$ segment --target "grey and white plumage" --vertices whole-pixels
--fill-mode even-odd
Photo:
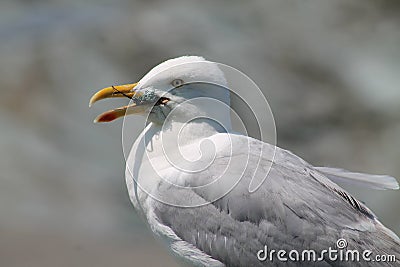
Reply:
[[[157,234],[165,238],[175,253],[186,258],[200,266],[223,266],[215,263],[215,259],[228,266],[253,266],[264,265],[256,258],[256,252],[266,246],[273,248],[291,250],[311,249],[318,251],[332,247],[339,238],[345,238],[350,243],[349,248],[361,251],[368,249],[377,254],[395,254],[398,259],[400,255],[400,242],[397,236],[381,224],[370,210],[312,166],[286,150],[278,149],[268,178],[256,192],[250,194],[247,189],[252,175],[250,169],[244,174],[243,179],[231,192],[219,200],[206,206],[191,208],[181,208],[164,204],[150,197],[137,201],[130,170],[125,173],[132,200],[138,210],[143,210],[152,230]],[[195,190],[182,192],[178,188],[162,182],[157,188],[158,194],[164,194],[175,201],[200,198],[207,200],[207,193]],[[259,146],[271,146],[252,138],[251,148]],[[331,262],[324,266],[345,266],[343,262]],[[216,166],[227,163],[220,159],[217,155]],[[239,142],[243,136],[234,136],[233,143]],[[192,254],[193,248],[198,248],[198,253]],[[348,265],[357,266],[355,262]],[[265,148],[267,152],[273,148]],[[128,164],[135,161],[130,159]],[[358,266],[365,266],[363,262]]]
[[[211,81],[225,83],[224,79],[217,66],[207,64],[196,69],[176,68],[164,75],[156,76],[170,67],[189,62],[204,62],[202,57],[181,57],[160,64],[141,80],[134,90],[139,91],[149,87],[156,88],[156,93],[168,98],[168,102],[151,110],[150,123],[137,139],[127,160],[126,179],[131,201],[155,234],[163,239],[175,254],[185,262],[197,266],[312,266],[312,263],[280,262],[259,262],[256,253],[266,245],[272,249],[297,250],[311,249],[317,251],[333,247],[339,238],[345,238],[348,242],[348,249],[371,250],[374,254],[395,255],[400,262],[400,240],[394,233],[384,226],[366,206],[337,185],[334,181],[347,181],[381,189],[398,189],[398,183],[391,177],[349,172],[341,169],[314,167],[290,152],[252,138],[232,132],[228,127],[228,133],[207,120],[186,124],[188,134],[184,136],[179,153],[187,151],[197,151],[205,139],[215,145],[215,159],[204,171],[192,173],[179,171],[163,157],[161,147],[166,145],[158,138],[163,134],[172,137],[177,135],[188,113],[193,112],[203,115],[214,115],[230,126],[229,113],[216,107],[191,107],[195,110],[184,110],[171,120],[166,128],[160,124],[168,113],[184,99],[190,99],[197,87],[182,88],[179,93],[166,92],[171,79],[192,79],[205,78],[212,73]],[[250,193],[248,189],[255,170],[268,173],[267,178],[255,192]],[[327,258],[314,266],[365,266],[365,262],[347,262],[331,261]],[[230,192],[229,176],[235,174],[235,167],[246,162],[242,177]],[[222,179],[206,189],[198,186],[212,180],[215,173],[221,173],[221,168],[231,164]],[[229,104],[229,96],[219,94],[219,100]],[[208,156],[206,151],[201,151],[197,164]],[[212,93],[205,91],[193,95],[213,97]],[[199,203],[209,203],[196,207],[180,207]],[[382,263],[369,262],[367,266],[382,266]],[[222,191],[227,190],[228,194],[216,199]],[[171,182],[189,187],[175,187]],[[174,151],[174,145],[166,148]],[[388,267],[399,263],[387,263]]]

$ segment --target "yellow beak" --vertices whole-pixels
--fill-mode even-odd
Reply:
[[[118,97],[126,97],[137,101],[129,105],[125,106],[105,112],[99,115],[94,121],[95,123],[100,122],[110,122],[120,117],[131,114],[140,114],[145,112],[149,107],[149,102],[143,101],[139,101],[141,96],[143,96],[143,92],[135,90],[137,83],[123,85],[113,86],[102,89],[96,93],[92,96],[89,102],[89,107],[93,104],[103,99]]]
[[[134,89],[138,83],[135,83],[131,84],[122,85],[107,87],[102,89],[96,93],[92,96],[89,102],[89,107],[91,107],[94,103],[99,101],[100,100],[113,97],[127,97],[132,98],[137,93]]]

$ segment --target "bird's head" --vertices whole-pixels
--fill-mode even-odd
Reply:
[[[132,103],[126,106],[108,111],[98,116],[94,122],[109,122],[129,114],[135,114],[148,115],[148,120],[155,123],[162,124],[167,117],[174,112],[173,120],[186,120],[190,117],[206,115],[212,111],[217,103],[227,106],[229,106],[229,92],[227,88],[227,83],[223,73],[216,63],[208,61],[201,57],[195,56],[185,56],[168,60],[156,66],[149,72],[137,83],[107,87],[94,94],[90,100],[89,106],[102,99],[117,97],[126,97],[132,99]],[[220,114],[225,116],[228,114]]]

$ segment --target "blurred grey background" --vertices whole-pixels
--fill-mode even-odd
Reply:
[[[175,262],[162,246],[157,243],[135,213],[129,201],[124,178],[124,161],[121,142],[122,120],[109,124],[96,125],[92,123],[95,116],[106,109],[118,106],[126,100],[107,101],[88,110],[88,100],[93,93],[106,86],[136,81],[152,67],[165,59],[188,54],[202,55],[208,59],[234,66],[249,75],[266,94],[276,118],[278,145],[292,151],[315,165],[335,166],[360,171],[400,176],[400,1],[388,0],[253,1],[151,1],[57,0],[53,1],[3,0],[0,4],[0,130],[0,265],[8,267],[87,266],[176,266]],[[368,205],[388,227],[400,235],[400,194],[395,192],[350,188],[351,192]],[[138,127],[131,137],[136,137],[143,127],[143,119],[138,117]]]

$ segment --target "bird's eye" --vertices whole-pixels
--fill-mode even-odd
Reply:
[[[180,79],[176,79],[172,81],[171,84],[172,86],[177,87],[181,86],[184,82],[182,82],[184,81]]]

